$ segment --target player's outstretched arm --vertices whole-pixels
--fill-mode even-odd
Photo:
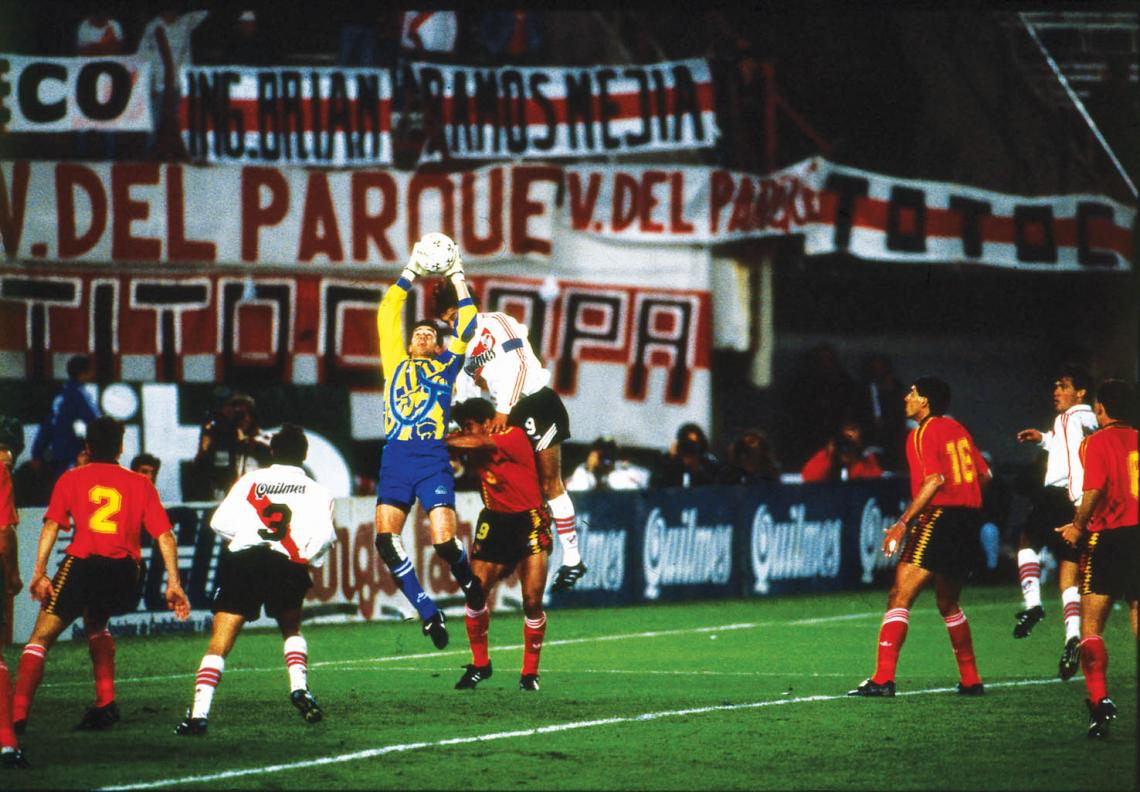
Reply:
[[[51,580],[47,575],[47,567],[51,552],[57,539],[60,528],[59,524],[53,520],[45,519],[42,527],[37,550],[37,556],[29,584],[29,592],[35,601],[45,601],[54,596],[54,590]]]
[[[157,544],[163,559],[167,575],[167,583],[165,597],[168,607],[174,612],[177,619],[184,622],[190,615],[190,604],[181,586],[177,560],[177,544],[171,531],[166,531],[157,538]]]

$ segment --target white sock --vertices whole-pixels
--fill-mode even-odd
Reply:
[[[284,654],[290,682],[290,691],[307,689],[307,642],[301,634],[285,638],[284,645]]]
[[[1024,603],[1026,609],[1041,606],[1040,581],[1040,561],[1037,553],[1032,549],[1021,549],[1017,553],[1018,572]]]
[[[548,501],[554,522],[555,531],[562,550],[562,565],[573,566],[581,562],[581,558],[578,546],[578,535],[576,529],[576,517],[573,503],[568,494],[564,493]]]
[[[1065,634],[1066,642],[1071,638],[1080,637],[1080,595],[1077,586],[1072,586],[1063,590],[1061,596],[1063,607]]]
[[[211,707],[213,697],[223,672],[225,663],[224,658],[218,655],[208,654],[202,658],[197,674],[193,705],[190,718],[207,718]]]

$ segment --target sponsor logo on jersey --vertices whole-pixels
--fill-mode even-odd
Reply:
[[[255,490],[256,497],[261,498],[270,495],[295,494],[304,494],[306,490],[306,484],[293,484],[281,482],[273,483],[260,483],[256,485]]]

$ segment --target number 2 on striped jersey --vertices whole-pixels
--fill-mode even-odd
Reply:
[[[956,442],[952,441],[946,444],[946,451],[951,461],[954,484],[969,483],[975,479],[975,466],[970,450],[970,444],[967,438],[963,437]]]

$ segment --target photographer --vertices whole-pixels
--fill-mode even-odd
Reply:
[[[721,467],[719,460],[709,451],[709,442],[703,430],[696,423],[686,423],[680,427],[668,454],[662,456],[661,460],[650,481],[650,486],[654,488],[703,486],[716,483]]]
[[[875,454],[864,448],[862,427],[855,420],[847,419],[841,425],[840,432],[832,438],[806,462],[801,471],[802,479],[805,483],[813,482],[876,478],[881,477],[883,472]]]
[[[575,468],[571,475],[565,482],[565,490],[570,491],[645,489],[648,484],[649,473],[646,469],[618,458],[618,446],[611,436],[600,436],[592,443],[585,462]]]
[[[270,465],[271,453],[267,439],[263,437],[255,415],[255,400],[251,397],[241,393],[230,396],[201,428],[197,455],[191,464],[192,481],[186,496],[189,500],[221,500],[235,481],[246,473]]]

